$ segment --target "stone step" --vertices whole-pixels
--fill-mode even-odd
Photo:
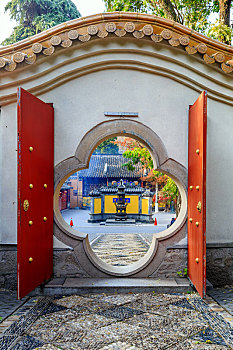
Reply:
[[[128,219],[125,221],[117,221],[114,219],[107,219],[105,223],[106,226],[113,226],[111,225],[118,226],[133,225],[135,225],[136,222],[135,219]]]
[[[184,293],[193,291],[187,278],[166,278],[162,279],[144,278],[128,278],[124,277],[118,278],[113,278],[57,278],[53,279],[45,285],[35,289],[34,291],[30,293],[31,296],[40,295],[68,295],[77,294],[100,293],[117,293],[144,292],[167,293]]]

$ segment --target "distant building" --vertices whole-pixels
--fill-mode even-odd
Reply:
[[[141,184],[140,178],[143,176],[143,170],[141,165],[137,164],[134,171],[130,171],[125,167],[123,166],[128,160],[121,155],[92,155],[91,160],[90,158],[89,168],[80,171],[69,178],[70,183],[73,188],[70,192],[70,208],[78,207],[83,208],[90,207],[90,198],[89,193],[94,189],[98,189],[103,186],[105,186],[114,181],[119,182],[122,178],[125,183],[137,181]]]
[[[59,210],[61,211],[67,209],[69,209],[71,204],[70,194],[73,189],[72,184],[71,186],[71,181],[68,179],[63,185],[60,190],[59,197]]]
[[[148,189],[141,187],[138,181],[133,182],[129,182],[125,183],[125,187],[124,191],[125,195],[126,211],[127,218],[135,221],[149,223],[153,222],[152,215],[152,199],[153,193]],[[116,204],[118,201],[118,193],[119,187],[116,181],[112,181],[114,182],[107,186],[103,186],[99,189],[95,189],[90,192],[91,202],[91,206],[89,222],[96,222],[105,221],[109,219],[115,219],[116,211]]]

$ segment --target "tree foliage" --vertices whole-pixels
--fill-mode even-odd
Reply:
[[[132,171],[135,169],[135,165],[139,163],[141,164],[144,169],[152,169],[153,167],[153,161],[149,152],[146,148],[142,147],[135,147],[134,149],[130,150],[126,150],[123,154],[124,157],[128,159],[128,162],[122,165],[128,168],[127,169]]]
[[[157,184],[166,184],[168,177],[167,175],[159,171],[152,169],[148,172],[148,174],[142,177],[141,180],[145,181],[149,183],[153,186],[155,186]]]
[[[117,139],[115,142],[116,144],[120,145],[126,149],[122,155],[128,160],[123,166],[127,167],[128,170],[133,171],[136,164],[141,164],[144,169],[146,170],[147,174],[141,178],[141,180],[151,184],[153,188],[157,184],[161,184],[163,187],[162,191],[163,193],[162,197],[159,199],[168,201],[169,203],[171,200],[175,201],[175,205],[177,212],[178,216],[179,209],[176,204],[180,197],[178,188],[176,184],[170,177],[163,173],[159,171],[154,169],[153,160],[150,153],[148,149],[146,148],[138,141],[128,137],[127,137],[122,140]]]
[[[125,138],[116,139],[115,144],[119,145],[125,149],[123,155],[127,160],[127,162],[122,166],[127,167],[128,170],[132,171],[135,169],[135,165],[139,164],[140,163],[144,169],[152,169],[153,167],[153,161],[151,156],[147,148],[146,148],[138,141],[128,137],[123,137]]]
[[[151,169],[148,174],[148,175],[141,178],[141,180],[146,181],[150,183],[154,186],[157,184],[161,184],[163,186],[161,191],[160,194],[159,200],[163,201],[164,200],[170,204],[172,200],[173,201],[175,202],[175,206],[177,209],[177,216],[179,211],[176,205],[180,196],[178,188],[175,182],[167,175],[159,171],[152,169]]]
[[[3,45],[11,44],[24,39],[30,36],[37,34],[58,24],[64,22],[74,19],[81,16],[74,3],[70,0],[10,0],[5,7],[5,11],[8,11],[10,14],[10,18],[16,21],[18,25],[14,27],[13,32],[10,37],[9,37],[2,42]]]
[[[114,138],[109,138],[109,139],[102,142],[96,149],[93,154],[118,154],[119,150],[119,148],[117,144],[115,142],[117,139],[117,137],[112,137]]]
[[[212,38],[221,42],[223,42],[230,45],[231,44],[232,36],[232,28],[218,21],[216,21],[216,22],[210,25],[208,32],[208,36]]]
[[[223,42],[230,43],[232,32],[230,24],[230,12],[232,0],[105,0],[105,3],[107,11],[123,11],[140,12],[151,13],[175,21],[192,29],[200,32],[213,38]],[[219,14],[219,19],[217,23],[213,24],[210,20],[210,14]]]
[[[162,192],[163,190],[163,197],[168,197],[172,200],[176,200],[179,194],[178,188],[174,181],[169,177],[167,177],[167,180],[165,186],[164,185]]]

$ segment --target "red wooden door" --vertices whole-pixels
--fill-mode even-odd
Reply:
[[[53,186],[54,152],[54,112],[52,106],[43,102],[20,87],[18,90],[18,218],[17,237],[18,245],[17,262],[18,284],[18,298],[22,298],[46,280],[51,277],[53,269]]]
[[[203,299],[206,295],[206,149],[207,127],[207,93],[204,91],[193,105],[189,108],[189,130],[188,153],[188,275],[194,286]]]

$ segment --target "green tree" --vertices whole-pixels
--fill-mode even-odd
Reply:
[[[210,27],[208,31],[208,36],[209,36],[215,39],[228,44],[231,44],[232,34],[232,30],[230,20],[230,13],[232,6],[232,0],[218,0],[217,3],[217,9],[219,13],[219,20],[215,22],[216,23],[210,25]]]
[[[117,144],[115,144],[115,142],[117,139],[117,137],[112,137],[114,138],[111,138],[102,142],[96,149],[93,154],[118,154],[119,150],[119,148]]]
[[[180,210],[181,204],[181,197],[177,186],[175,182],[169,177],[168,177],[165,185],[162,190],[163,192],[163,197],[168,199],[169,202],[174,201],[176,213],[177,217],[178,215]]]
[[[9,10],[10,18],[16,21],[18,25],[13,29],[13,33],[6,39],[2,43],[2,45],[6,45],[11,44],[24,39],[28,37],[39,33],[56,25],[76,18],[81,16],[74,3],[70,0],[10,0],[5,7],[5,12]]]
[[[139,163],[143,166],[144,169],[152,169],[153,167],[153,161],[149,152],[145,147],[135,147],[134,149],[130,150],[126,150],[123,154],[124,157],[127,158],[128,162],[122,165],[128,168],[127,169],[132,171],[135,169],[135,165]]]
[[[129,137],[124,137],[122,140],[122,136],[120,139],[116,138],[116,141],[114,141],[114,144],[119,145],[125,149],[123,156],[127,159],[127,163],[123,164],[123,166],[127,167],[127,169],[132,171],[135,169],[135,165],[139,163],[143,166],[144,169],[153,169],[153,161],[149,152],[147,148],[146,148],[138,141]]]
[[[151,184],[155,191],[156,197],[156,201],[157,203],[158,187],[160,183],[163,187],[163,194],[162,198],[166,200],[169,204],[173,199],[175,206],[177,217],[180,210],[181,199],[180,194],[178,188],[176,184],[170,177],[163,173],[159,171],[154,169],[153,160],[150,153],[148,149],[143,146],[140,142],[130,138],[126,137],[122,140],[116,140],[115,143],[122,146],[126,148],[125,152],[123,154],[127,161],[123,166],[127,167],[128,170],[132,171],[135,169],[135,165],[141,164],[148,174],[140,178],[142,181],[146,181],[147,184]]]
[[[232,31],[230,24],[230,12],[232,0],[105,0],[105,3],[107,11],[121,11],[142,12],[151,13],[175,21],[192,29],[200,32],[223,42],[230,43],[231,39]],[[219,19],[216,23],[212,24],[209,17],[214,13],[219,14]]]

